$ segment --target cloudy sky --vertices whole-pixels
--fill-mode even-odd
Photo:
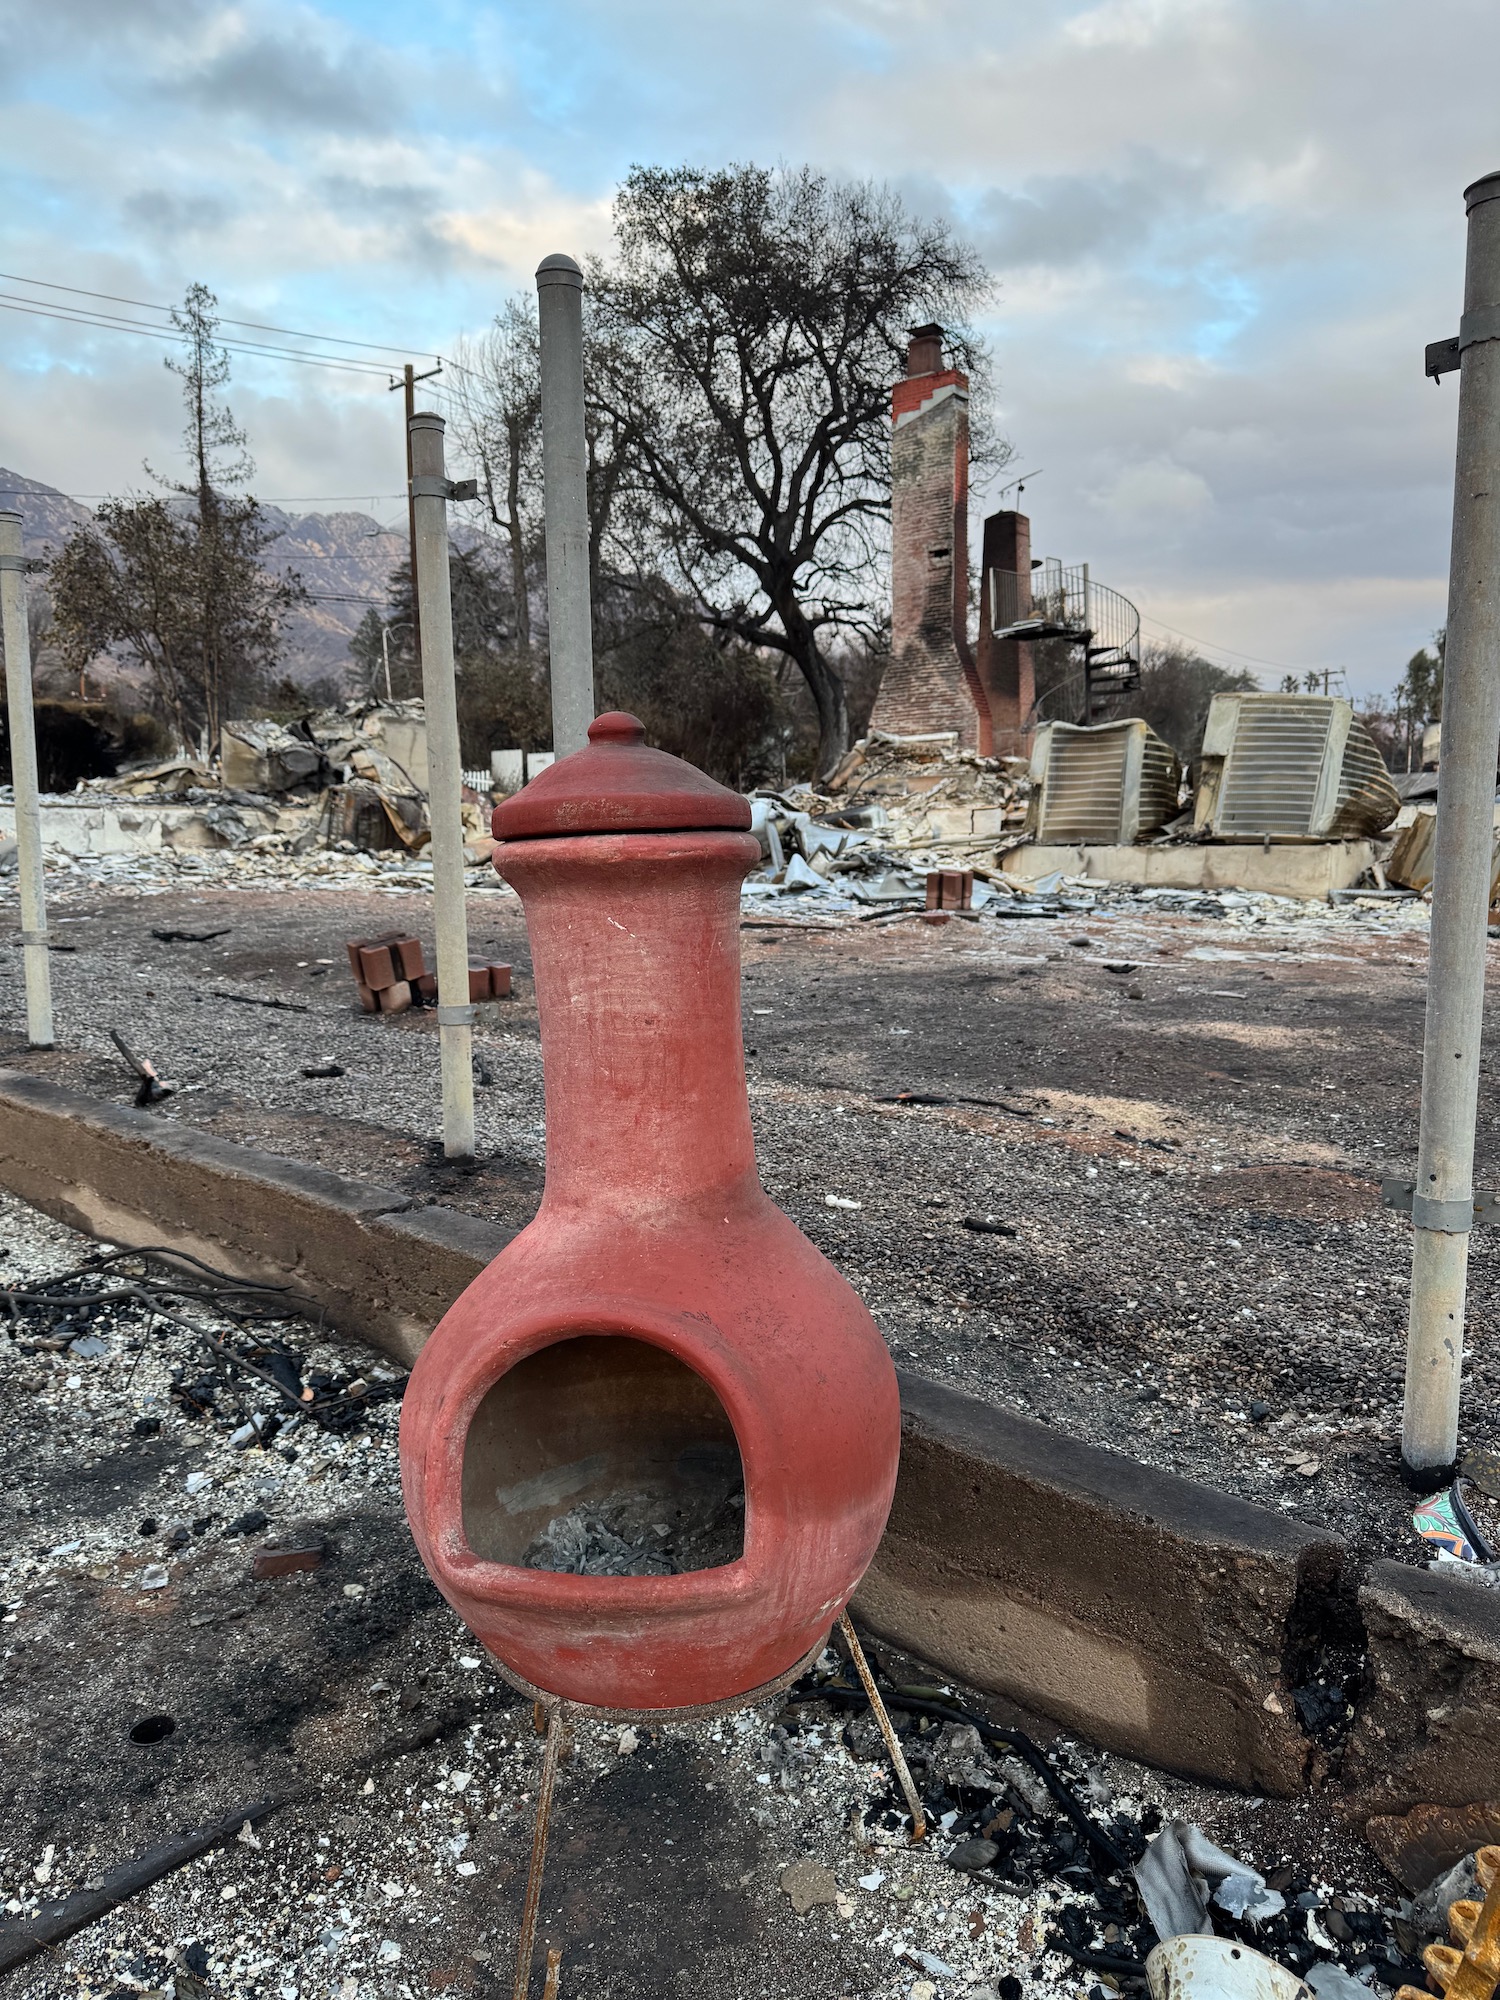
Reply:
[[[983,248],[998,286],[990,320],[1004,428],[1033,479],[1026,496],[1038,551],[1080,561],[1139,601],[1150,637],[1178,631],[1276,682],[1282,670],[1345,669],[1356,691],[1385,689],[1443,616],[1456,385],[1422,380],[1423,343],[1457,330],[1464,238],[1462,187],[1500,164],[1500,7],[1486,0],[1099,0],[426,0],[327,0],[317,7],[264,0],[0,0],[0,463],[84,497],[144,484],[142,461],[171,466],[179,412],[158,342],[14,311],[15,298],[70,300],[35,281],[156,303],[201,278],[236,319],[333,336],[326,352],[367,356],[369,375],[236,354],[234,406],[251,431],[261,493],[294,503],[354,502],[397,517],[400,429],[371,341],[419,354],[476,329],[549,250],[607,248],[611,189],[630,162],[802,161],[893,181],[914,205],[950,216]]]

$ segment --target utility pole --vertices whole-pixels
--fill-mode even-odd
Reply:
[[[545,258],[535,274],[538,289],[546,551],[553,746],[558,758],[585,747],[595,708],[592,652],[582,316],[583,272],[573,259],[559,253]]]
[[[12,509],[0,512],[0,626],[3,630],[8,728],[13,779],[28,1041],[32,1047],[45,1049],[55,1046],[40,821],[21,513]]]
[[[1500,172],[1479,180],[1465,191],[1468,237],[1463,317],[1447,361],[1428,350],[1428,373],[1459,367],[1460,378],[1446,657],[1442,710],[1443,750],[1437,809],[1418,1167],[1412,1195],[1413,1255],[1402,1443],[1403,1471],[1409,1483],[1425,1491],[1447,1482],[1457,1457],[1469,1239],[1476,1215],[1473,1173],[1500,712]]]
[[[412,591],[413,616],[412,623],[414,650],[419,670],[421,666],[421,621],[416,580],[417,546],[417,523],[413,490],[412,422],[415,412],[414,388],[417,382],[428,380],[441,373],[441,364],[419,375],[414,372],[414,364],[406,363],[401,379],[388,382],[388,390],[404,389],[404,428],[408,502],[409,556]],[[390,696],[388,650],[386,660],[387,695]]]
[[[408,425],[408,451],[413,471],[409,488],[414,528],[414,601],[421,605],[421,665],[428,748],[430,843],[433,872],[444,1149],[447,1158],[470,1159],[475,1153],[472,1041],[475,1006],[470,1002],[461,805],[461,761],[456,706],[446,505],[454,490],[445,473],[444,420],[434,412],[414,413]]]

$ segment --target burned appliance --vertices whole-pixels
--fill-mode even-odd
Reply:
[[[892,1498],[899,1446],[899,1397],[887,1348],[858,1295],[764,1193],[756,1172],[740,1030],[739,885],[760,857],[747,802],[681,761],[645,746],[639,722],[618,713],[594,721],[587,748],[559,762],[495,810],[496,868],[523,896],[534,958],[547,1110],[546,1185],[538,1215],[450,1308],[419,1357],[405,1402],[400,1444],[407,1509],[420,1553],[436,1584],[516,1686],[547,1700],[628,1715],[737,1704],[788,1683],[823,1645],[876,1549]]]
[[[1139,718],[1089,727],[1050,722],[1037,731],[1029,767],[1033,790],[1027,829],[1040,843],[1074,845],[1132,844],[1158,831],[1178,814],[1181,773],[1174,751]]]
[[[1347,700],[1326,696],[1230,693],[1213,696],[1204,735],[1194,826],[1197,834],[1225,841],[1310,842],[1374,837],[1395,820],[1401,802],[1373,739]]]

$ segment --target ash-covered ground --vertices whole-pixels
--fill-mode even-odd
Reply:
[[[0,1932],[178,1831],[273,1801],[280,1809],[9,1975],[15,2000],[408,2000],[434,1993],[507,1997],[542,1753],[531,1711],[500,1678],[422,1572],[401,1512],[394,1399],[335,1429],[289,1416],[286,1398],[256,1379],[217,1374],[204,1335],[242,1347],[247,1331],[200,1302],[180,1300],[170,1321],[132,1305],[91,1308],[28,1301],[0,1338],[0,1401],[7,1427],[0,1641]],[[837,1658],[786,1696],[726,1720],[627,1729],[580,1719],[559,1784],[542,1912],[542,1944],[562,1949],[566,2000],[661,2000],[704,1989],[742,2000],[1047,2000],[1143,1990],[1120,1970],[1151,1943],[1130,1890],[1012,1757],[919,1706],[978,1701],[910,1660],[876,1658],[918,1705],[895,1713],[937,1824],[927,1845],[913,1850],[880,1741]],[[1185,1817],[1268,1876],[1289,1907],[1256,1941],[1292,1965],[1333,1957],[1389,1990],[1417,1941],[1373,1858],[1323,1798],[1282,1803],[1209,1792],[1099,1753],[989,1702],[988,1717],[1035,1731],[1091,1822],[1131,1856],[1164,1819]],[[400,1382],[380,1357],[291,1320],[273,1377],[309,1385],[345,1414],[361,1383],[393,1397]],[[0,1283],[31,1293],[99,1248],[0,1196]],[[322,1544],[318,1567],[256,1581],[257,1551]],[[993,1852],[977,1875],[951,1865],[956,1848],[987,1833]],[[73,1287],[95,1292],[142,1267],[119,1263]],[[1101,1973],[1058,1950],[1058,1942],[1117,1964]],[[277,1331],[258,1326],[251,1341],[264,1363]]]
[[[925,924],[747,905],[743,926],[746,1063],[765,1185],[863,1293],[901,1364],[1076,1435],[1342,1530],[1362,1552],[1417,1557],[1397,1456],[1410,1225],[1380,1206],[1379,1180],[1414,1169],[1426,958],[1425,911],[1418,905],[1325,908],[1234,897],[1176,905],[1115,892],[1059,917]],[[517,995],[478,1037],[480,1164],[469,1173],[439,1156],[436,1027],[431,1014],[362,1017],[345,967],[345,940],[401,925],[431,940],[430,903],[408,865],[382,871],[369,856],[319,856],[316,875],[273,857],[187,857],[155,867],[79,868],[55,878],[59,1050],[44,1055],[24,1049],[18,950],[0,954],[0,1062],[121,1100],[133,1087],[107,1037],[112,1026],[178,1086],[158,1115],[521,1226],[540,1198],[544,1135],[539,1046],[520,903],[487,871],[476,871],[470,906],[473,955],[514,964]],[[1500,1442],[1500,1366],[1491,1235],[1473,1234],[1463,1442]],[[1481,1091],[1478,1185],[1497,1156],[1496,1099]],[[331,1059],[342,1076],[303,1076]]]

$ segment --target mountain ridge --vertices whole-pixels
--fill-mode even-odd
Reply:
[[[262,502],[263,520],[274,538],[263,552],[263,563],[272,573],[298,572],[312,601],[295,608],[286,622],[281,668],[294,679],[344,678],[354,670],[348,642],[368,609],[385,610],[393,571],[408,555],[405,530],[390,530],[369,515],[353,511],[295,514]],[[51,560],[73,530],[93,520],[93,509],[53,486],[0,466],[0,507],[19,507],[23,517],[23,550],[33,560]]]

